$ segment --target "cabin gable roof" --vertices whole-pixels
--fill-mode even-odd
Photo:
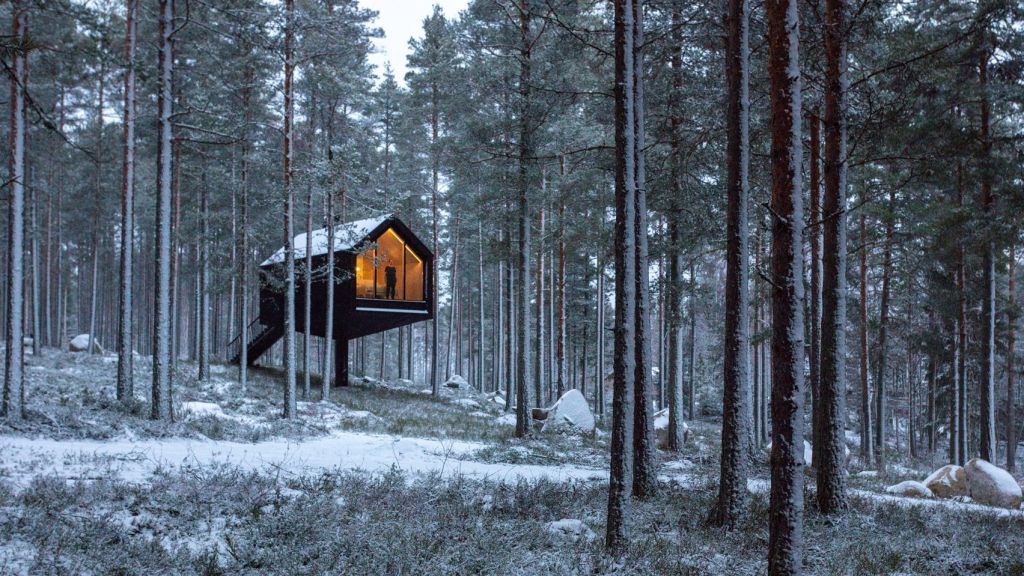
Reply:
[[[389,228],[394,228],[398,234],[418,255],[430,258],[434,255],[405,224],[392,214],[369,218],[334,225],[334,252],[357,252],[361,247],[374,241]],[[311,232],[312,257],[327,254],[329,241],[328,236],[328,228],[324,227]],[[304,259],[306,254],[307,233],[303,232],[295,236],[292,243],[295,260]],[[283,246],[259,265],[266,267],[283,263],[285,259],[285,250]]]

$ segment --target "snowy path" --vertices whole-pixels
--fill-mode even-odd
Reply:
[[[256,444],[180,439],[159,440],[65,441],[0,436],[0,478],[24,487],[35,476],[42,473],[51,473],[67,478],[94,478],[111,474],[133,482],[144,482],[154,470],[218,463],[226,464],[249,470],[277,470],[296,475],[335,470],[385,471],[394,466],[411,473],[439,472],[447,476],[462,474],[499,482],[515,482],[521,479],[547,478],[554,481],[607,479],[605,470],[577,466],[525,465],[479,462],[466,459],[466,455],[487,445],[462,441],[396,437],[348,432],[339,432],[327,437],[298,442],[281,440],[261,442]]]

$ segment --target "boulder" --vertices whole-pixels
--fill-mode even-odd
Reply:
[[[982,459],[974,458],[968,462],[965,467],[967,488],[970,497],[975,501],[982,504],[1013,509],[1019,509],[1022,501],[1022,492],[1021,487],[1013,477],[1006,471]]]
[[[595,540],[597,536],[584,522],[578,519],[562,519],[555,521],[549,522],[545,524],[545,529],[550,533],[557,536],[573,539],[583,539],[589,541]]]
[[[79,334],[72,339],[69,344],[69,350],[72,352],[84,352],[88,351],[90,340],[90,334]],[[94,337],[92,340],[93,351],[103,353],[104,351],[102,347]]]
[[[543,429],[563,427],[567,427],[583,433],[592,433],[595,428],[595,422],[593,414],[586,399],[578,389],[571,389],[564,394],[547,410],[544,418],[537,418],[543,421]]]
[[[926,486],[918,481],[908,480],[888,487],[884,490],[888,493],[900,496],[919,498],[931,498],[934,496],[931,490]]]
[[[462,376],[457,374],[452,376],[445,382],[444,386],[457,389],[460,388],[468,388],[469,386],[467,380]]]
[[[935,471],[925,479],[923,483],[931,490],[934,495],[940,498],[949,498],[968,495],[966,472],[964,468],[954,464],[949,464]]]
[[[654,425],[657,447],[663,449],[668,446],[668,428],[670,413],[668,408],[659,411],[654,414]],[[681,422],[682,428],[682,432],[684,443],[688,438],[688,427],[685,422]]]

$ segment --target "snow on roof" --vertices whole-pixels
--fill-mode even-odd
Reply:
[[[352,250],[371,232],[386,220],[393,216],[389,214],[335,225],[334,238],[334,252]],[[328,251],[328,227],[312,231],[312,256],[325,255]],[[306,257],[307,233],[301,233],[294,237],[292,245],[295,259],[301,259]],[[265,266],[285,262],[285,251],[284,246],[259,265]]]

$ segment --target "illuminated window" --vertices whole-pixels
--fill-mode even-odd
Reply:
[[[392,229],[388,229],[377,241],[374,245],[356,257],[356,294],[358,298],[414,301],[424,301],[424,263]]]

